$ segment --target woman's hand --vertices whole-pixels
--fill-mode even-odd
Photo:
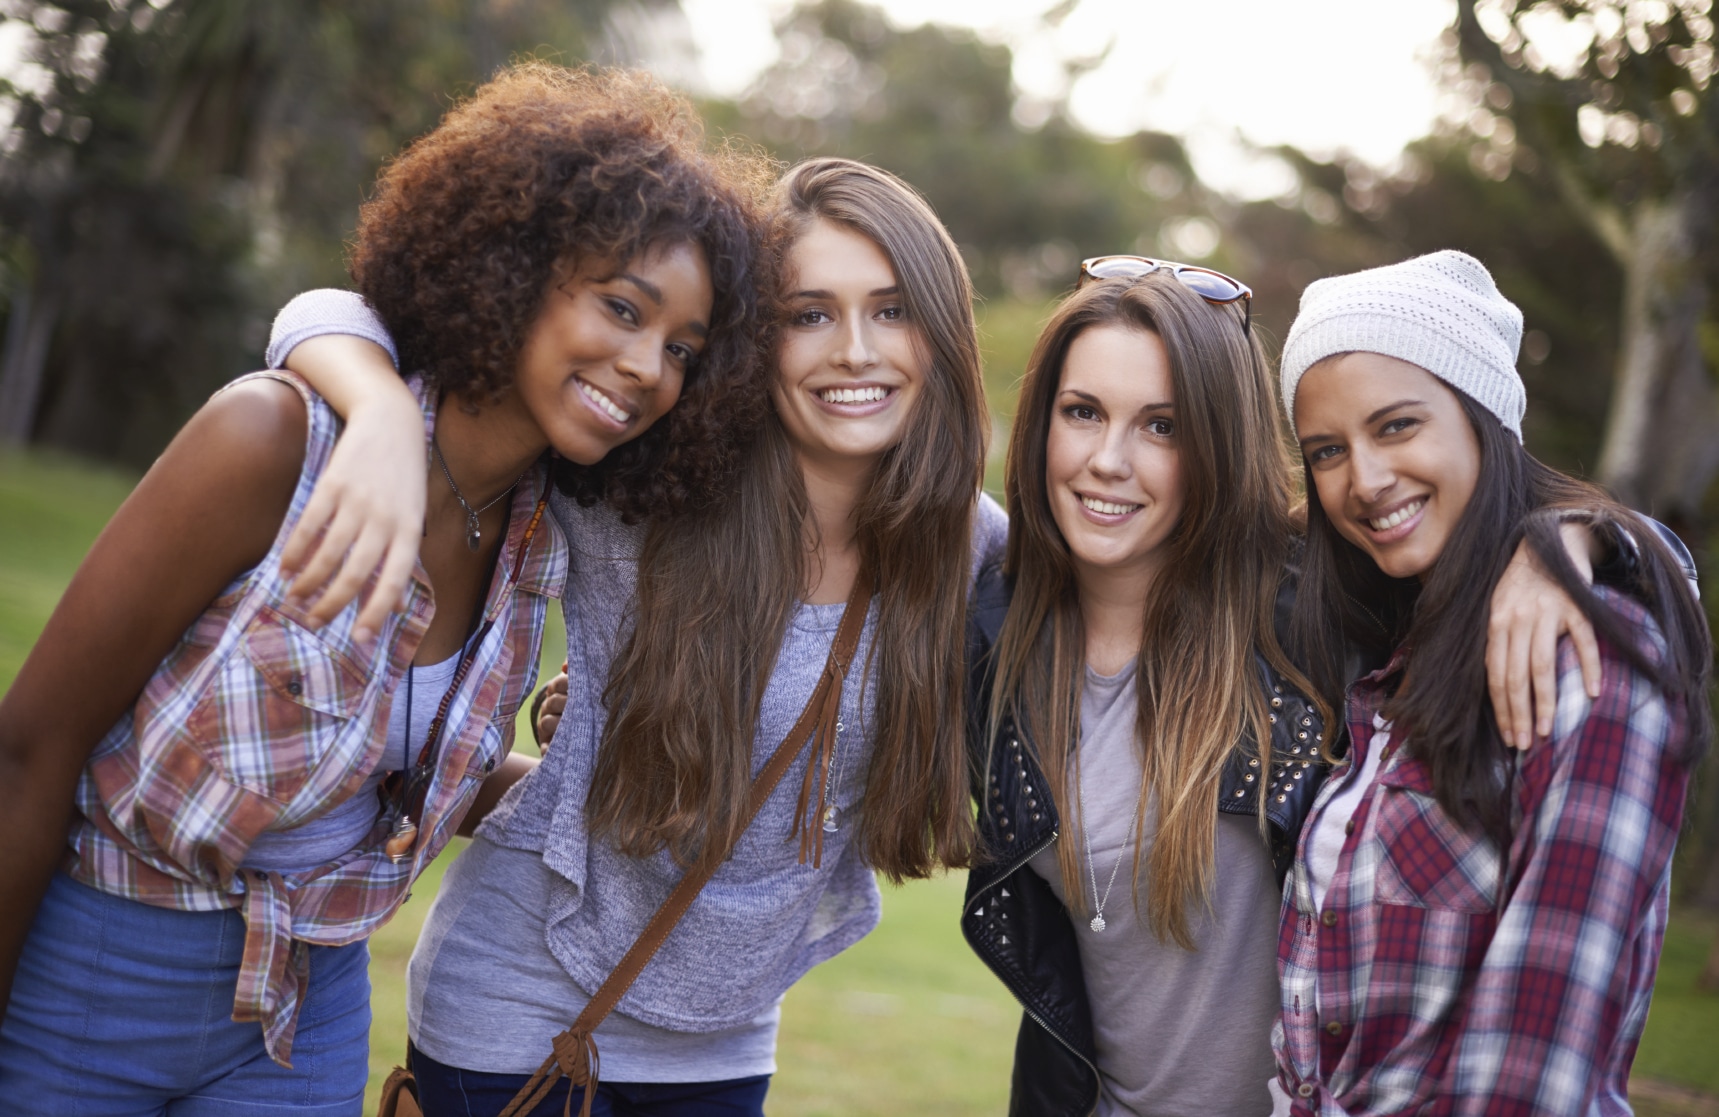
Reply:
[[[536,738],[540,750],[546,750],[553,737],[566,705],[568,690],[568,664],[564,662],[559,673],[546,684],[539,693],[534,714],[533,725]]]
[[[1601,677],[1600,655],[1593,627],[1572,599],[1541,569],[1524,540],[1492,592],[1486,658],[1489,692],[1501,735],[1506,743],[1522,751],[1551,733],[1556,707],[1556,664],[1558,639],[1569,634],[1579,659],[1588,696],[1598,697]],[[1584,523],[1567,523],[1560,530],[1567,552],[1584,580],[1592,582],[1592,534]]]
[[[417,558],[425,517],[427,467],[424,420],[420,405],[395,371],[385,351],[368,341],[344,335],[324,335],[299,344],[286,359],[287,368],[303,376],[348,422],[282,554],[283,569],[296,574],[290,594],[310,604],[311,618],[324,624],[355,599],[374,575],[375,581],[356,621],[354,634],[361,638],[379,631],[389,612],[401,606]]]

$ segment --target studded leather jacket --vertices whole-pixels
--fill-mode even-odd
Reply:
[[[1073,923],[1066,908],[1027,862],[1058,839],[1059,817],[1037,762],[1038,753],[1024,729],[1006,721],[993,742],[985,739],[993,672],[991,652],[999,635],[1012,591],[995,564],[981,571],[969,627],[969,745],[985,860],[970,870],[961,927],[968,943],[1022,1004],[1023,1016],[1015,1052],[1009,1113],[1013,1117],[1083,1117],[1095,1111],[1100,1095],[1092,1021]],[[1264,768],[1250,739],[1239,740],[1221,775],[1216,810],[1254,816],[1263,789],[1274,868],[1280,884],[1293,860],[1298,834],[1325,772],[1317,751],[1323,727],[1311,704],[1256,655],[1261,686],[1267,690],[1273,719],[1271,763]],[[1282,633],[1293,597],[1292,580],[1278,599],[1277,622]]]

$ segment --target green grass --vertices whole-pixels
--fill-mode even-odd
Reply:
[[[996,1113],[1006,1107],[1008,1072],[1018,1015],[1009,997],[961,943],[956,922],[963,880],[955,876],[885,891],[885,917],[879,929],[854,948],[809,974],[787,996],[770,1112],[783,1117],[928,1112],[950,1115]],[[134,482],[130,476],[49,454],[0,453],[0,694],[6,689],[85,550]],[[1636,1065],[1637,1075],[1719,1094],[1719,996],[1696,990],[1694,980],[1719,929],[1719,919],[1678,912],[1668,933],[1653,1006]],[[449,855],[445,854],[416,885],[412,901],[372,941],[373,1010],[372,1055],[373,1086],[405,1052],[404,967]],[[986,322],[986,345],[1017,352],[1036,330],[1031,308],[1015,307]],[[544,643],[545,673],[557,669],[564,645],[559,608],[552,608]],[[522,719],[517,740],[529,751],[531,736]],[[1005,385],[992,385],[993,400],[1007,400]]]

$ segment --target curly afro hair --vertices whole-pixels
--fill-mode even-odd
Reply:
[[[646,432],[589,467],[563,461],[556,478],[563,490],[586,504],[605,498],[630,522],[706,503],[724,488],[768,407],[764,362],[760,358],[762,294],[774,288],[773,269],[761,248],[765,231],[764,202],[773,167],[760,156],[735,148],[707,151],[701,124],[690,104],[647,74],[624,70],[572,70],[536,62],[510,66],[449,112],[435,130],[415,141],[382,170],[373,197],[363,206],[348,263],[356,286],[386,323],[398,344],[403,372],[423,374],[434,387],[477,398],[494,398],[512,383],[521,349],[552,280],[591,258],[624,263],[653,246],[682,241],[699,244],[707,258],[714,294],[709,335],[674,408]]]

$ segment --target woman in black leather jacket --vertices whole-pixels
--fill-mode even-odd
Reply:
[[[1325,713],[1281,648],[1295,585],[1290,475],[1266,364],[1246,325],[1245,287],[1215,273],[1138,261],[1121,277],[1086,285],[1057,309],[1028,365],[1011,440],[1006,491],[1012,531],[1005,564],[982,571],[969,627],[969,733],[984,859],[970,871],[961,927],[970,945],[1023,1004],[1009,1107],[1014,1115],[1270,1113],[1270,1024],[1278,1008],[1274,955],[1282,882],[1323,772]],[[1558,612],[1521,571],[1513,604]]]

